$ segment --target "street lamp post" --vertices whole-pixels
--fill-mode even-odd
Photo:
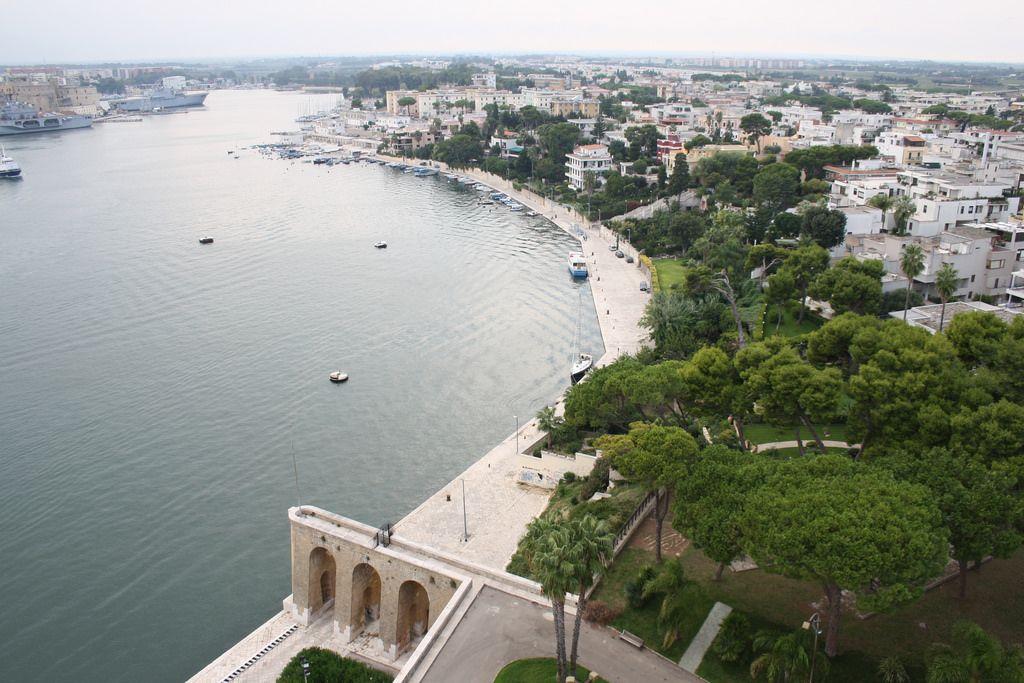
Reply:
[[[519,423],[519,419],[517,415],[514,415],[515,423],[516,423],[516,427],[514,435],[514,454],[518,453],[518,443]]]
[[[814,635],[813,647],[812,651],[811,664],[808,683],[813,683],[817,648],[818,637],[821,633],[820,622],[820,616],[818,612],[814,612],[807,621],[803,622],[802,627],[805,630],[811,630]]]

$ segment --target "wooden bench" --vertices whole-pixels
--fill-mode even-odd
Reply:
[[[622,630],[619,635],[620,639],[640,649],[644,648],[644,643],[643,639],[634,634],[624,630]]]

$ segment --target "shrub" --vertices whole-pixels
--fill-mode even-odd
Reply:
[[[724,621],[718,635],[715,640],[712,649],[721,661],[730,663],[747,660],[752,653],[752,644],[753,634],[749,618],[744,614],[733,611]]]
[[[393,677],[353,660],[344,658],[332,651],[316,647],[311,647],[302,650],[293,657],[277,679],[277,683],[304,683],[302,659],[306,659],[310,666],[309,683],[389,683]]]
[[[627,603],[631,607],[635,609],[641,608],[648,602],[649,596],[644,595],[646,586],[655,577],[655,571],[652,566],[646,565],[640,569],[635,577],[625,583],[623,588]]]
[[[609,624],[621,613],[602,601],[591,601],[586,604],[583,614],[583,619],[589,622],[605,626]]]
[[[577,477],[575,472],[571,471],[568,471],[563,474],[562,480],[568,483],[571,483],[575,481]]]

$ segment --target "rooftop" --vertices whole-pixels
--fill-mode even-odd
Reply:
[[[947,328],[950,321],[960,313],[972,311],[991,312],[1005,322],[1010,323],[1016,316],[1021,315],[1020,311],[992,305],[977,301],[954,301],[946,303],[944,324]],[[938,331],[942,312],[942,304],[935,304],[910,308],[907,315],[907,322],[927,329],[933,334]],[[902,318],[903,310],[890,312],[890,316],[896,318]]]

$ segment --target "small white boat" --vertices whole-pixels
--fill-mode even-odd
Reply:
[[[19,177],[21,173],[21,169],[17,162],[12,158],[7,156],[5,150],[0,146],[0,177],[5,178],[15,178]]]
[[[373,246],[378,249],[383,249],[387,248],[387,243],[384,241],[379,241],[373,244]]]
[[[593,363],[593,358],[591,354],[581,353],[578,359],[573,365],[571,369],[571,383],[574,385],[580,381],[592,367]]]
[[[347,374],[340,371],[337,371],[330,373],[329,378],[331,382],[336,383],[341,383],[347,381],[349,377]]]

